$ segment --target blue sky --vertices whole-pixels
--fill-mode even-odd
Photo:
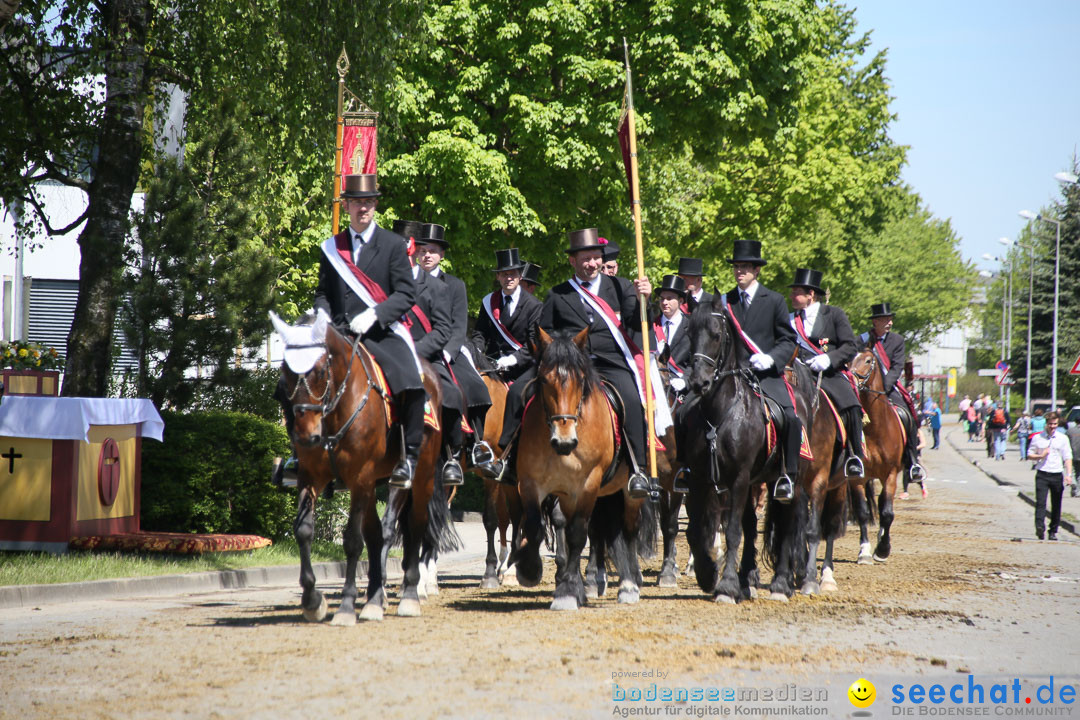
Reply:
[[[1036,211],[1061,193],[1053,174],[1070,168],[1072,156],[1080,151],[1080,0],[1031,0],[1011,2],[1000,0],[868,0],[847,3],[854,10],[860,31],[872,31],[872,53],[885,48],[895,119],[889,134],[897,143],[910,146],[902,178],[915,189],[935,216],[950,220],[961,241],[962,254],[980,268],[997,269],[997,263],[982,259],[982,254],[1001,255],[1000,236],[1015,239],[1026,222],[1017,215],[1022,208]]]

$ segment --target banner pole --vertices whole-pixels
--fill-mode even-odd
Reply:
[[[637,278],[645,277],[643,250],[642,227],[637,156],[635,116],[632,98],[632,86],[628,47],[624,36],[624,50],[626,67],[629,141],[631,176],[631,201],[634,221],[637,270]],[[655,446],[653,442],[655,435],[655,403],[652,390],[651,373],[651,354],[649,350],[649,324],[647,307],[649,298],[639,294],[639,306],[644,348],[644,389],[646,404],[647,438],[649,468],[650,478],[658,478]]]
[[[341,167],[343,146],[344,106],[344,79],[349,67],[349,62],[343,42],[341,53],[336,64],[339,80],[337,96],[335,157],[334,161],[333,178],[332,228],[332,234],[336,235],[339,231],[341,204],[340,196],[341,186]]]

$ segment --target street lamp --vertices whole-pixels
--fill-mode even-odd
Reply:
[[[1001,275],[1007,285],[1003,293],[1002,303],[1001,352],[1001,359],[1003,363],[1008,362],[1011,352],[1011,341],[1007,341],[1007,327],[1011,327],[1011,297],[1012,275],[1012,264],[1007,257],[994,256],[984,252],[982,257],[987,260],[994,261],[1009,265],[1009,275],[1004,275],[1004,266]],[[1006,385],[1002,382],[999,388],[999,398],[1004,399],[1006,410],[1009,410],[1010,400],[1006,390]],[[1010,323],[1006,324],[1006,308],[1007,304],[1009,308]]]
[[[1029,250],[1029,287],[1027,333],[1026,369],[1025,380],[1025,401],[1024,408],[1025,412],[1030,412],[1030,396],[1031,354],[1032,320],[1033,296],[1034,245],[1025,245],[1018,242],[1014,243],[1007,238],[1002,238],[998,241],[1009,246],[1015,244],[1018,248]],[[1010,332],[1010,347],[1011,345],[1011,330]]]
[[[1060,263],[1060,236],[1061,222],[1027,210],[1023,210],[1018,215],[1028,220],[1041,220],[1045,222],[1053,223],[1056,227],[1054,298],[1052,346],[1052,362],[1051,409],[1056,412],[1057,408],[1057,374],[1059,287]]]

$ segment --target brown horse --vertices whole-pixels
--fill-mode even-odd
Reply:
[[[873,560],[884,562],[891,552],[890,530],[894,515],[893,501],[895,493],[897,475],[903,471],[904,436],[898,417],[884,390],[882,375],[877,366],[877,360],[872,352],[868,349],[859,353],[851,363],[851,371],[858,381],[859,397],[870,423],[864,427],[865,467],[865,479],[853,478],[851,488],[855,510],[860,526],[860,548],[858,564],[872,564]],[[883,483],[877,505],[880,525],[877,547],[871,555],[867,526],[873,521],[873,510],[868,501],[872,493],[871,481],[875,477]]]
[[[840,443],[837,422],[824,391],[820,389],[810,433],[813,461],[800,461],[799,482],[809,501],[809,512],[806,524],[806,560],[800,592],[805,595],[813,595],[821,590],[834,591],[838,589],[834,577],[832,551],[834,540],[844,534],[849,484],[843,469],[844,445]],[[817,580],[817,553],[823,534],[826,539],[826,553],[822,563],[821,582]]]
[[[592,535],[593,542],[609,545],[620,576],[619,603],[634,603],[639,600],[641,574],[637,556],[637,524],[644,499],[631,499],[627,492],[628,469],[623,462],[605,483],[605,472],[616,459],[616,437],[612,415],[598,376],[585,350],[588,332],[587,327],[572,338],[558,333],[553,338],[540,328],[536,355],[539,359],[534,396],[526,408],[520,432],[517,460],[518,488],[524,511],[524,523],[510,560],[517,565],[517,579],[522,586],[535,587],[542,579],[543,567],[539,551],[544,532],[542,505],[550,495],[557,497],[556,536],[556,585],[552,610],[575,610],[587,602],[580,562],[587,535]],[[598,498],[611,499],[599,504]]]
[[[508,539],[507,532],[511,525],[516,529],[522,512],[520,499],[516,487],[500,483],[490,478],[484,478],[485,502],[482,516],[487,539],[487,552],[485,562],[485,571],[480,584],[480,588],[491,589],[499,587],[503,577],[504,565],[509,555],[509,547],[513,534]],[[495,372],[495,367],[479,369],[493,403],[485,415],[484,440],[493,448],[498,448],[498,441],[501,433],[508,386]],[[499,533],[500,550],[496,553],[495,542],[495,532]]]
[[[375,503],[376,480],[388,477],[400,455],[400,433],[388,431],[386,404],[375,378],[374,360],[358,340],[349,341],[330,325],[324,315],[319,315],[310,328],[292,328],[273,315],[274,325],[286,343],[286,360],[281,369],[295,418],[291,439],[299,462],[299,503],[294,529],[301,556],[302,607],[305,619],[319,622],[327,615],[326,600],[316,586],[310,556],[316,500],[329,484],[339,479],[351,493],[351,504],[343,542],[347,560],[341,603],[332,620],[335,625],[355,625],[356,571],[360,554],[367,543],[369,562],[367,595],[360,619],[382,620],[386,603],[385,568],[381,561],[384,538]],[[418,593],[420,544],[428,527],[428,505],[433,493],[434,473],[442,435],[426,425],[411,492],[402,510],[403,558],[404,581],[397,613],[403,616],[419,616],[420,610]],[[437,376],[425,362],[424,382],[433,407],[439,407],[440,390]],[[309,356],[292,370],[289,363],[290,353]]]

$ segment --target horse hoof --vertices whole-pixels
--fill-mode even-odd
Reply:
[[[486,589],[490,590],[499,588],[500,584],[498,578],[493,576],[486,576],[481,579],[480,588],[482,589]]]
[[[594,584],[586,584],[584,587],[586,599],[597,599],[600,597],[597,586]]]
[[[757,587],[752,585],[744,591],[747,599],[756,600],[758,597],[758,592]]]
[[[805,582],[800,591],[802,595],[810,596],[814,595],[820,592],[821,588],[817,582]]]
[[[369,603],[364,605],[359,616],[361,620],[368,621],[382,621],[384,616],[384,608],[379,604]]]
[[[736,603],[736,599],[726,594],[718,594],[713,597],[714,602],[735,605]]]
[[[678,584],[676,576],[673,574],[667,575],[663,574],[658,577],[658,587],[665,588],[677,588]]]
[[[437,582],[429,582],[426,587],[426,592],[428,596],[436,596],[440,594],[440,590],[439,586]]]
[[[397,610],[397,615],[400,617],[419,617],[421,614],[421,607],[419,601],[410,599],[402,599],[399,603]]]
[[[838,591],[838,586],[834,578],[834,574],[831,568],[823,568],[821,575],[820,589],[825,592],[834,592]]]
[[[320,596],[320,603],[318,607],[314,609],[303,609],[303,615],[304,619],[309,622],[320,622],[324,620],[328,613],[328,608],[325,596]]]
[[[823,580],[820,585],[820,589],[824,592],[837,592],[839,588],[835,581],[825,581]]]
[[[334,614],[330,624],[334,626],[345,627],[353,626],[357,624],[356,614],[355,611],[340,611],[340,610]]]
[[[768,597],[769,600],[779,602],[789,602],[788,596],[782,592],[772,591]]]
[[[872,560],[881,563],[886,563],[889,555],[882,556],[877,553],[874,553]]]
[[[502,585],[512,587],[521,586],[517,576],[516,568],[512,566],[505,571],[504,572],[500,579]]]
[[[577,598],[569,595],[566,596],[556,597],[551,604],[551,610],[562,611],[577,611],[579,607]]]
[[[618,593],[617,601],[621,604],[635,604],[639,602],[640,598],[640,590],[636,587],[631,588],[621,588]]]

